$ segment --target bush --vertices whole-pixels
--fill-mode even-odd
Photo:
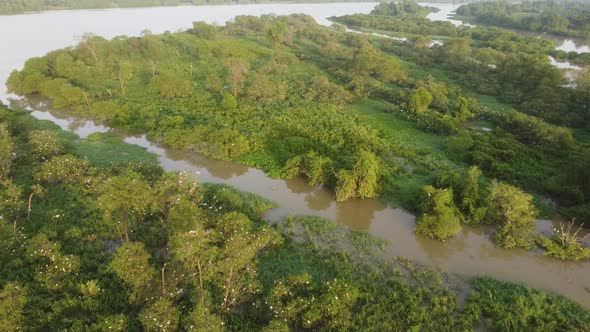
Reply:
[[[562,222],[559,229],[555,228],[552,238],[550,239],[542,235],[538,236],[536,240],[537,244],[547,250],[543,255],[556,257],[562,260],[571,260],[576,261],[590,258],[590,249],[584,247],[581,243],[586,237],[590,236],[588,233],[584,238],[578,235],[581,229],[581,225],[577,230],[572,230],[573,222],[567,223],[567,226]]]
[[[436,189],[430,185],[423,188],[423,194],[420,214],[416,221],[416,233],[431,238],[438,239],[443,241],[459,232],[462,229],[460,223],[462,218],[461,213],[455,205],[453,199],[453,193],[452,189]]]
[[[519,189],[510,185],[495,181],[492,185],[490,194],[487,202],[488,208],[486,217],[490,223],[498,224],[500,228],[494,235],[494,239],[500,247],[508,248],[521,247],[528,248],[532,247],[534,241],[533,236],[536,229],[535,220],[537,213],[533,203],[533,196],[523,192]]]

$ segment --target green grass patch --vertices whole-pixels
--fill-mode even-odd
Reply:
[[[120,138],[111,133],[95,133],[88,136],[89,138],[81,140],[78,144],[73,145],[74,152],[82,158],[89,160],[95,167],[107,167],[116,164],[141,163],[155,165],[159,162],[156,155],[148,152],[145,148],[126,143]]]
[[[479,277],[472,281],[473,290],[469,297],[466,311],[475,315],[478,321],[482,316],[487,318],[484,325],[489,329],[499,331],[590,331],[590,313],[578,304],[559,296],[511,283],[504,282],[486,277]]]
[[[251,193],[238,190],[230,186],[223,184],[214,184],[206,183],[202,185],[205,190],[205,200],[213,207],[219,206],[228,211],[237,210],[244,212],[250,219],[260,219],[263,214],[270,209],[278,207],[276,203]]]
[[[299,243],[289,239],[286,239],[284,244],[259,259],[258,267],[259,277],[264,289],[268,289],[274,285],[275,280],[279,280],[292,275],[307,273],[314,279],[318,281],[323,281],[330,280],[339,275],[337,268],[331,264],[328,264],[329,261],[323,257],[307,243]]]
[[[387,113],[387,104],[383,102],[369,99],[358,99],[346,106],[345,110],[353,114],[359,115],[360,121],[372,128],[376,129],[389,141],[395,144],[410,148],[412,150],[419,148],[430,150],[440,150],[444,145],[444,138],[436,135],[425,132],[417,128],[413,122],[402,119],[391,113]]]

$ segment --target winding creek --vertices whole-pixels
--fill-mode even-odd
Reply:
[[[389,256],[403,256],[450,272],[468,276],[485,274],[501,279],[525,283],[530,286],[551,290],[576,300],[590,308],[590,262],[578,263],[567,263],[544,257],[538,253],[521,250],[505,250],[496,248],[489,238],[490,228],[465,226],[462,232],[446,242],[442,242],[414,237],[414,216],[403,210],[389,207],[376,200],[353,200],[342,203],[336,203],[331,192],[322,188],[308,186],[301,177],[290,180],[272,179],[259,170],[225,161],[212,160],[199,154],[174,150],[148,141],[144,136],[130,136],[119,134],[129,143],[139,145],[158,155],[161,166],[167,170],[182,170],[198,172],[203,182],[224,183],[275,201],[281,207],[269,211],[266,217],[273,222],[290,214],[313,215],[325,217],[352,228],[363,230],[392,241],[386,252]],[[109,38],[119,35],[139,35],[142,30],[149,29],[155,33],[189,28],[194,20],[204,20],[211,23],[222,24],[237,15],[247,15],[304,13],[313,16],[320,24],[330,24],[326,17],[356,13],[368,13],[376,3],[333,3],[327,4],[247,5],[93,10],[61,11],[0,17],[0,42],[3,46],[0,56],[0,81],[5,82],[11,70],[22,68],[27,58],[43,55],[49,51],[73,45],[79,36],[88,31]],[[48,109],[46,105],[29,103],[35,117],[52,121],[64,129],[72,131],[84,138],[91,133],[109,131],[107,127],[74,117],[66,112]],[[24,103],[8,95],[3,83],[0,87],[0,99],[16,107]],[[551,232],[553,221],[539,220],[538,225],[540,231]]]

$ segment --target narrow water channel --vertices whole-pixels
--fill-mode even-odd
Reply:
[[[186,171],[198,173],[202,182],[229,184],[238,189],[254,193],[277,203],[279,207],[268,212],[266,218],[273,222],[292,214],[321,216],[357,230],[363,230],[392,242],[386,249],[386,257],[402,256],[450,272],[468,276],[489,275],[501,279],[522,282],[530,286],[551,290],[574,299],[590,308],[590,277],[590,262],[576,263],[560,261],[542,256],[539,252],[520,250],[507,250],[496,248],[490,239],[491,228],[465,226],[459,234],[445,242],[421,238],[414,235],[415,217],[405,210],[386,206],[379,201],[371,199],[363,200],[356,199],[341,203],[334,201],[332,192],[320,187],[311,187],[300,177],[289,180],[272,179],[259,170],[227,161],[214,160],[197,153],[174,150],[149,141],[143,136],[129,136],[117,133],[128,143],[140,146],[157,155],[161,166],[168,171]],[[70,116],[66,111],[33,111],[34,117],[51,121],[83,138],[94,132],[104,132],[110,130],[105,126]],[[548,233],[552,230],[554,223],[549,220],[538,220],[537,225],[538,231]]]
[[[566,263],[524,250],[505,250],[496,248],[490,240],[488,228],[466,226],[460,234],[445,242],[414,237],[414,216],[406,211],[386,206],[377,200],[352,200],[342,203],[335,203],[332,192],[319,187],[310,187],[301,177],[290,180],[272,179],[259,170],[224,161],[213,160],[199,154],[174,150],[148,141],[144,136],[126,136],[121,134],[126,142],[144,147],[158,156],[161,166],[167,170],[181,170],[199,172],[202,181],[228,184],[242,190],[254,193],[278,203],[280,207],[269,212],[266,217],[273,222],[290,214],[321,216],[355,229],[364,230],[391,241],[386,251],[389,256],[403,256],[451,272],[469,276],[488,275],[501,279],[525,283],[530,286],[556,291],[590,307],[590,263]],[[107,37],[118,35],[138,35],[145,27],[157,32],[188,28],[193,20],[223,23],[238,14],[260,15],[266,13],[286,14],[295,13],[311,14],[318,22],[329,24],[326,18],[331,16],[370,11],[376,3],[337,4],[258,5],[179,7],[77,11],[75,16],[68,11],[0,17],[0,30],[16,32],[0,34],[3,50],[0,54],[0,80],[5,82],[11,70],[21,68],[27,58],[42,55],[51,50],[72,45],[78,36],[86,31]],[[109,131],[107,127],[74,117],[66,112],[52,110],[37,104],[32,108],[35,117],[52,121],[64,129],[72,131],[84,138],[90,133]],[[539,231],[549,231],[553,226],[552,221],[538,221]],[[9,98],[3,85],[0,89],[0,98],[7,102]]]

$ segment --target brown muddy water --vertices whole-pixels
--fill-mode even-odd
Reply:
[[[386,206],[377,200],[352,200],[342,203],[335,203],[332,192],[319,187],[310,187],[301,177],[290,180],[272,179],[259,170],[230,162],[214,160],[195,153],[172,150],[149,141],[143,136],[126,136],[121,134],[126,142],[144,147],[157,155],[163,169],[174,171],[191,171],[199,174],[201,181],[227,184],[244,191],[252,192],[277,203],[280,207],[269,211],[266,217],[273,222],[292,214],[321,216],[358,230],[364,230],[390,241],[385,253],[390,257],[402,256],[447,272],[468,276],[487,275],[501,279],[524,283],[529,286],[550,290],[569,297],[590,308],[590,267],[590,262],[568,263],[544,257],[540,253],[521,250],[505,250],[496,248],[489,238],[491,230],[485,227],[465,227],[457,236],[444,242],[425,239],[414,236],[414,216],[406,211]],[[11,70],[22,68],[27,58],[43,55],[51,50],[72,45],[81,34],[90,32],[109,38],[118,35],[138,35],[145,27],[157,33],[167,30],[186,29],[194,19],[222,24],[237,15],[246,15],[307,13],[323,24],[330,24],[326,17],[356,13],[368,13],[376,3],[333,3],[328,4],[250,5],[151,8],[67,11],[7,16],[0,16],[0,42],[3,46],[0,55],[0,81],[5,82]],[[52,121],[64,129],[73,131],[83,138],[94,132],[106,132],[109,128],[68,114],[47,109],[46,105],[37,104],[31,110],[35,117]],[[551,232],[553,221],[539,220],[538,231]],[[0,84],[0,99],[6,102],[11,98]]]

